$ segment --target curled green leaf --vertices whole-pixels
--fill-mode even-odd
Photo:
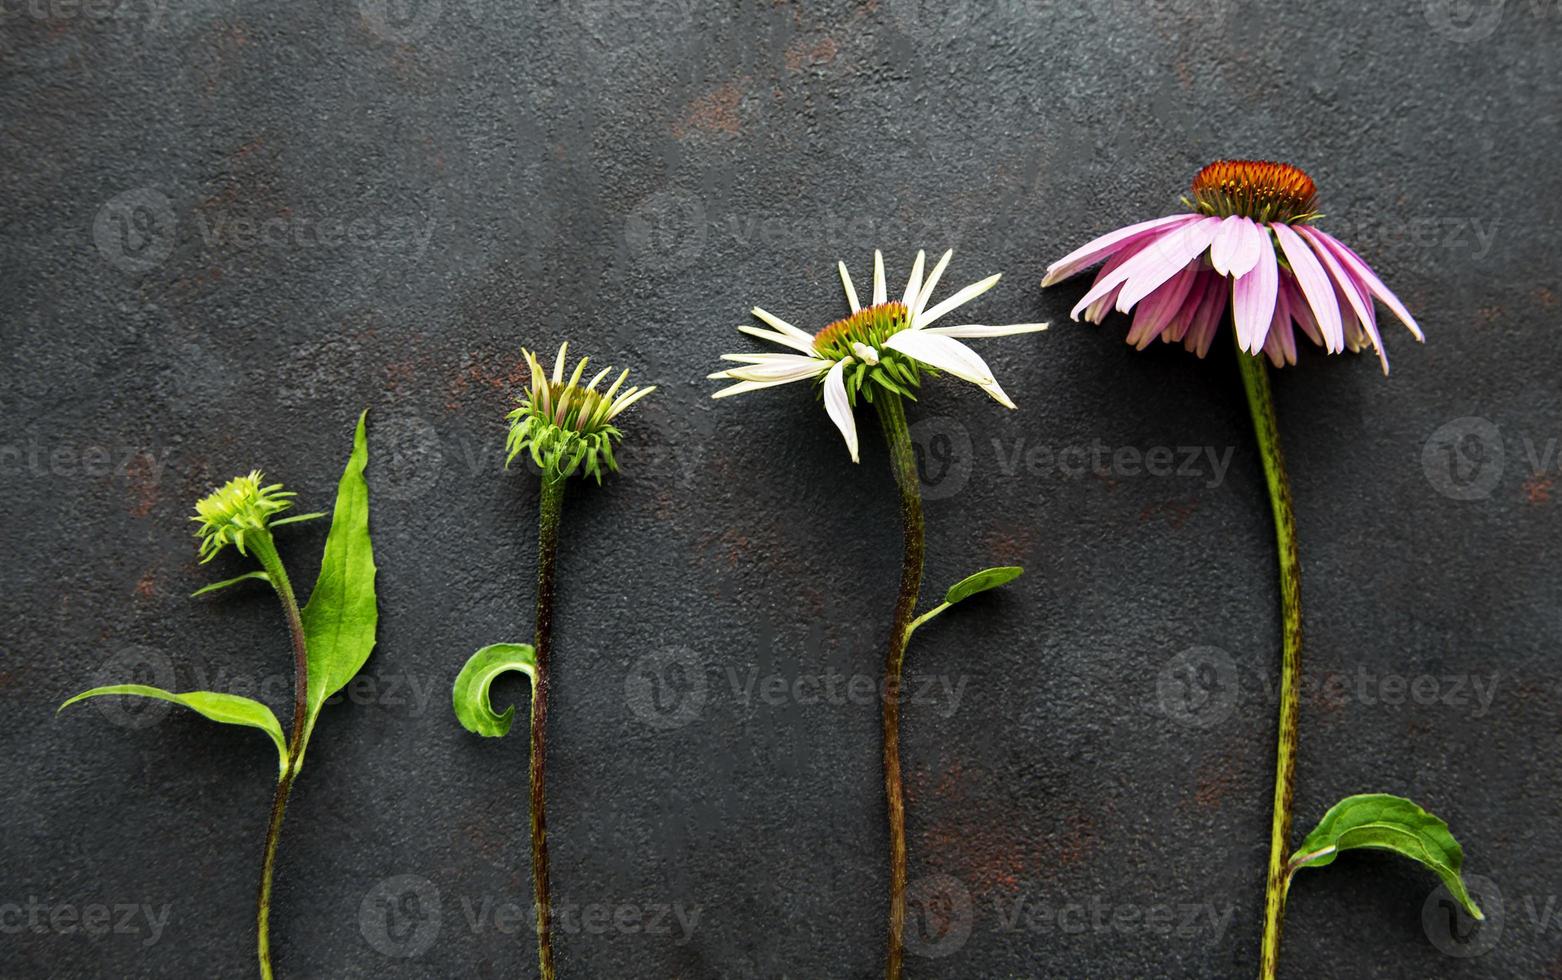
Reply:
[[[251,699],[231,694],[203,691],[173,693],[156,687],[134,684],[125,684],[94,688],[76,695],[63,703],[58,710],[92,697],[108,695],[122,695],[148,697],[183,705],[212,720],[223,723],[257,728],[270,735],[278,750],[280,770],[285,771],[287,764],[286,742],[280,724],[269,707]]]
[[[1388,850],[1416,861],[1434,871],[1451,894],[1474,919],[1485,918],[1463,883],[1461,872],[1464,857],[1462,848],[1449,831],[1446,823],[1409,800],[1389,794],[1363,794],[1346,797],[1330,809],[1298,848],[1289,863],[1289,872],[1326,866],[1342,851],[1359,848]]]
[[[220,590],[247,580],[258,580],[270,583],[270,576],[263,570],[255,570],[239,576],[204,586],[191,594],[192,598]]]
[[[532,681],[534,695],[537,665],[534,647],[528,644],[500,643],[484,647],[471,656],[458,675],[452,693],[454,711],[459,721],[467,730],[483,736],[498,737],[509,733],[516,707],[511,705],[501,714],[494,712],[490,700],[490,687],[501,674],[510,671],[521,671]]]
[[[365,411],[356,424],[353,448],[340,481],[319,575],[301,616],[308,654],[307,709],[310,728],[326,699],[346,685],[361,669],[374,646],[378,615],[375,591],[376,570],[369,530],[369,498],[364,472],[367,462]]]
[[[1019,566],[999,566],[981,570],[963,579],[949,588],[944,601],[951,606],[978,593],[1002,586],[1023,574],[1023,568]]]

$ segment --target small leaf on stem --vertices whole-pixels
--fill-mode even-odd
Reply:
[[[204,586],[191,594],[192,598],[217,591],[247,580],[258,580],[270,583],[270,576],[263,570],[255,570],[239,576]]]
[[[978,593],[1002,586],[1023,574],[1023,568],[1018,566],[1000,566],[985,569],[971,575],[950,587],[944,600],[948,604],[953,605]]]
[[[1322,867],[1332,863],[1339,852],[1359,848],[1389,850],[1421,863],[1435,872],[1453,897],[1478,921],[1485,917],[1469,894],[1461,877],[1463,851],[1443,820],[1427,812],[1410,800],[1388,794],[1362,794],[1345,798],[1331,808],[1293,854],[1288,865],[1291,873],[1304,868]]]
[[[148,697],[183,705],[214,721],[260,729],[270,735],[278,750],[280,767],[285,771],[287,763],[286,743],[280,724],[269,707],[257,701],[237,695],[216,692],[200,691],[173,693],[156,687],[134,684],[125,684],[94,688],[76,695],[63,703],[58,710],[92,697],[107,695],[122,695]]]
[[[536,680],[536,657],[534,647],[528,644],[500,643],[487,646],[474,653],[458,674],[452,693],[454,711],[461,724],[470,732],[489,737],[497,737],[508,734],[516,708],[511,704],[502,714],[494,712],[490,700],[490,687],[503,672],[514,671],[525,673],[532,682],[534,695]]]

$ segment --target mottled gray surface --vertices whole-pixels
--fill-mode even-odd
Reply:
[[[253,692],[284,711],[290,663],[276,604],[259,588],[192,601],[193,588],[244,569],[236,555],[199,568],[186,515],[210,484],[260,465],[316,508],[329,504],[358,410],[368,406],[381,639],[354,697],[324,714],[287,818],[273,926],[279,976],[532,976],[523,738],[484,742],[460,730],[449,711],[449,682],[477,645],[530,635],[536,488],[527,472],[501,472],[502,417],[518,390],[521,345],[573,344],[662,388],[626,418],[623,476],[568,499],[560,574],[550,799],[563,975],[869,977],[880,968],[886,873],[876,705],[845,679],[876,677],[900,558],[892,484],[870,415],[858,468],[803,387],[711,403],[718,354],[759,347],[733,330],[756,302],[812,328],[840,314],[838,256],[865,282],[876,245],[901,282],[917,247],[957,246],[949,286],[1002,270],[1007,280],[971,308],[985,322],[1052,319],[1052,332],[978,343],[1021,410],[1010,414],[962,383],[935,381],[912,414],[929,455],[928,595],[982,564],[1024,563],[1026,578],[917,634],[904,730],[914,911],[953,895],[956,932],[914,945],[908,977],[1242,976],[1254,973],[1270,787],[1278,634],[1272,529],[1231,354],[1127,349],[1120,319],[1098,330],[1066,321],[1084,282],[1039,290],[1044,264],[1098,232],[1173,209],[1196,168],[1216,156],[1272,156],[1306,165],[1322,186],[1326,226],[1357,245],[1422,318],[1426,346],[1390,327],[1391,379],[1368,358],[1305,356],[1275,381],[1299,507],[1309,674],[1296,809],[1299,835],[1340,795],[1376,788],[1410,795],[1449,819],[1493,918],[1482,934],[1454,939],[1428,872],[1385,856],[1351,856],[1297,879],[1282,966],[1286,977],[1536,977],[1562,972],[1556,659],[1562,408],[1557,386],[1558,6],[1546,0],[1259,3],[1254,0],[1014,0],[946,10],[933,0],[853,4],[640,2],[7,0],[0,25],[4,514],[0,976],[252,976],[253,908],[272,752],[255,732],[111,702],[52,714],[62,697],[104,679]],[[1153,477],[1111,455],[1185,445],[1230,463]],[[281,535],[296,582],[311,582],[326,528],[307,524]]]

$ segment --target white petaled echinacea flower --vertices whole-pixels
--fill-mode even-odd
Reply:
[[[1296,363],[1296,328],[1330,354],[1373,346],[1387,375],[1388,364],[1373,305],[1375,299],[1392,312],[1420,342],[1425,339],[1411,314],[1360,256],[1341,241],[1315,227],[1317,191],[1312,178],[1292,165],[1265,161],[1231,160],[1213,162],[1198,173],[1191,187],[1190,213],[1167,216],[1124,227],[1093,240],[1049,266],[1042,284],[1046,287],[1103,262],[1092,287],[1070,313],[1098,325],[1112,309],[1134,315],[1126,341],[1142,350],[1155,340],[1181,343],[1201,358],[1207,353],[1229,304],[1239,349],[1251,355],[1265,354],[1276,367]]]
[[[1047,328],[1046,322],[994,326],[978,324],[933,326],[950,313],[998,284],[999,273],[969,285],[931,306],[932,295],[954,252],[949,249],[924,278],[925,251],[919,251],[901,299],[888,300],[882,252],[875,250],[871,305],[862,306],[844,261],[837,264],[850,315],[811,334],[757,306],[751,312],[771,330],[744,324],[738,330],[791,349],[794,353],[723,354],[723,359],[741,364],[708,376],[737,382],[712,394],[716,399],[799,381],[820,380],[826,412],[843,436],[853,462],[859,462],[859,441],[853,411],[860,396],[871,403],[875,385],[890,394],[912,398],[925,369],[940,370],[976,385],[1005,407],[1015,408],[983,359],[961,340],[1036,332]]]

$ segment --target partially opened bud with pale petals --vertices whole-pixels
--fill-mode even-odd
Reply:
[[[548,479],[568,477],[579,470],[601,482],[603,470],[616,471],[617,467],[612,444],[623,437],[612,421],[629,407],[655,390],[655,386],[623,388],[629,372],[626,368],[606,390],[598,391],[598,385],[613,372],[611,366],[597,373],[587,384],[580,384],[589,358],[581,358],[566,382],[564,374],[568,341],[560,345],[551,376],[545,371],[532,351],[522,350],[530,370],[529,387],[519,406],[509,414],[510,429],[507,444],[507,463],[526,450]]]

